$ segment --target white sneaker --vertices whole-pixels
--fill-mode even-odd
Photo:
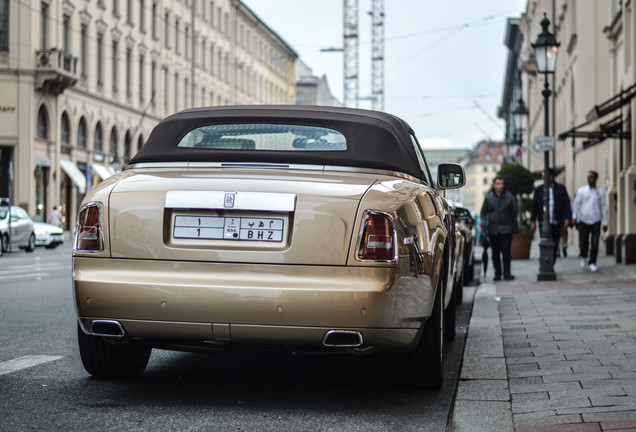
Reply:
[[[588,265],[590,266],[589,267],[590,271],[595,272],[598,270],[597,266],[593,263]]]
[[[582,258],[580,262],[580,266],[581,268],[585,268],[587,266],[587,262],[586,258]]]

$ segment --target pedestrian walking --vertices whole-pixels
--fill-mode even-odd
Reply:
[[[63,223],[63,219],[62,215],[57,206],[53,206],[49,219],[48,223],[55,226],[62,227]]]
[[[561,226],[567,229],[572,218],[572,212],[569,195],[565,186],[554,181],[555,173],[553,169],[549,169],[549,194],[551,237],[554,243],[553,258],[553,262],[556,261],[561,235]],[[531,227],[533,234],[538,226],[543,222],[544,194],[544,183],[535,188],[533,196],[531,211]]]
[[[498,176],[494,179],[491,192],[486,196],[481,209],[481,225],[480,227],[488,238],[492,252],[492,259],[495,272],[494,280],[499,281],[502,277],[502,263],[503,265],[503,278],[506,280],[511,280],[515,278],[511,273],[511,249],[512,234],[518,232],[518,226],[515,200],[511,193],[506,191],[503,178]]]
[[[588,184],[579,188],[576,194],[573,206],[573,222],[576,223],[579,231],[579,242],[581,257],[581,267],[585,269],[586,265],[592,272],[596,272],[597,268],[596,264],[597,260],[601,221],[603,222],[603,231],[606,232],[608,228],[608,211],[605,193],[596,186],[599,174],[595,171],[589,171],[587,175],[587,180]]]

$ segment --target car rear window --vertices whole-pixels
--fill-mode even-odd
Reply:
[[[199,127],[187,133],[179,142],[178,147],[191,148],[227,150],[291,151],[347,151],[347,144],[344,135],[335,130],[321,127],[278,124],[219,124]]]

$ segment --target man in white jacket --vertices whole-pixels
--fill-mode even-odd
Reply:
[[[598,173],[594,171],[589,171],[587,177],[588,185],[583,186],[578,189],[573,205],[573,223],[578,223],[579,237],[579,243],[581,255],[581,267],[585,268],[587,265],[592,272],[596,272],[597,268],[596,264],[600,234],[601,220],[603,223],[603,231],[606,232],[608,228],[608,212],[605,192],[596,187],[596,183],[598,179]],[[589,261],[588,258],[588,248],[589,249]]]

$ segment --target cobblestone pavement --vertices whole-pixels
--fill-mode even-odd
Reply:
[[[578,257],[558,258],[555,267],[557,281],[537,282],[538,262],[538,249],[535,244],[529,260],[516,260],[511,264],[515,280],[490,283],[482,276],[484,283],[477,289],[456,404],[457,413],[453,417],[450,430],[514,430],[518,432],[621,431],[636,431],[636,265],[617,264],[612,256],[598,257],[599,272],[594,273],[581,267]],[[489,414],[481,419],[469,412],[478,408],[486,410]],[[486,334],[490,335],[487,349],[479,350]],[[492,340],[500,329],[500,346]],[[498,303],[498,316],[491,303]],[[489,269],[490,281],[494,273]]]

